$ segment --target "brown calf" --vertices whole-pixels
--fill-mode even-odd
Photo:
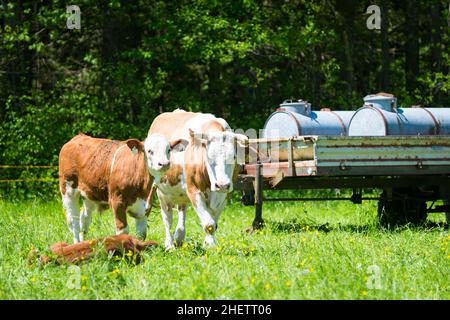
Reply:
[[[66,263],[77,263],[85,261],[89,259],[96,253],[106,253],[116,256],[120,255],[134,258],[136,262],[140,262],[140,252],[147,248],[158,245],[155,241],[141,241],[129,235],[116,235],[108,237],[85,241],[70,245],[66,243],[60,242],[53,244],[50,248],[51,255],[39,255],[37,249],[32,249],[28,257],[29,264],[33,264],[36,259],[42,264],[46,264],[54,261],[59,264]]]
[[[136,219],[137,237],[144,239],[146,235],[147,219],[145,211],[147,198],[149,194],[153,180],[148,171],[146,163],[146,156],[143,150],[143,145],[140,141],[133,139],[125,141],[115,141],[104,139],[97,139],[82,134],[76,136],[62,147],[59,157],[59,179],[63,205],[67,215],[67,221],[75,243],[82,241],[92,220],[92,212],[96,209],[100,211],[109,205],[114,213],[117,234],[128,233],[127,212]],[[81,194],[83,202],[83,209],[80,217],[78,202]]]

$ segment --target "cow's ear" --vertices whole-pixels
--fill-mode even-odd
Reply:
[[[195,134],[193,130],[189,128],[190,143],[191,142],[193,145],[195,142]]]
[[[235,137],[238,144],[242,147],[244,147],[248,145],[249,139],[246,135],[240,134],[235,134]]]
[[[181,139],[174,139],[170,141],[169,142],[171,150],[184,151],[189,142],[190,141],[188,141],[184,139],[180,138]]]
[[[136,153],[141,152],[144,150],[144,146],[142,142],[136,139],[128,139],[126,142],[126,143],[128,147],[133,153],[134,154],[138,154]]]
[[[196,134],[193,130],[189,128],[190,142],[190,143],[195,144],[201,144],[206,145],[208,141],[208,140],[205,139],[203,138],[198,137],[203,135],[201,134]]]

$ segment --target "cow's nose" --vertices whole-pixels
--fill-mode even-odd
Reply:
[[[227,190],[230,188],[230,183],[216,183],[215,185],[217,189],[226,191]]]
[[[170,161],[161,161],[163,162],[158,162],[158,165],[162,167],[164,169],[168,168],[170,165]]]

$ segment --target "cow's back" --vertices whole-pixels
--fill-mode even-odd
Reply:
[[[181,111],[176,111],[172,112],[166,112],[159,115],[155,118],[149,130],[148,134],[157,133],[164,135],[168,140],[182,138],[188,140],[189,138],[189,128],[195,132],[206,132],[211,130],[215,131],[216,130],[222,131],[230,128],[226,121],[211,114],[207,113],[200,113]]]
[[[166,112],[159,115],[154,119],[150,128],[148,134],[157,133],[164,135],[169,140],[173,138],[181,137],[185,129],[185,125],[190,119],[194,118],[198,113],[188,112],[174,111],[176,112]]]
[[[74,137],[62,147],[59,156],[59,169],[60,191],[64,194],[68,183],[73,188],[85,189],[84,191],[90,193],[90,198],[101,201],[107,201],[107,188],[110,168],[113,156],[115,152],[122,144],[118,141],[114,141],[106,139],[99,139],[80,134]]]

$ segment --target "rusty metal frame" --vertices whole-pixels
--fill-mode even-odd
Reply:
[[[288,159],[282,162],[249,163],[245,164],[235,186],[236,190],[254,190],[256,209],[253,230],[261,227],[263,222],[262,215],[262,207],[263,201],[308,201],[331,200],[352,200],[352,198],[263,198],[263,190],[328,189],[333,188],[354,189],[377,188],[387,190],[388,193],[395,188],[405,188],[413,186],[427,188],[436,188],[440,191],[427,196],[426,201],[437,200],[450,200],[450,156],[446,156],[450,147],[450,136],[410,136],[406,137],[392,136],[370,138],[366,137],[348,137],[303,136],[299,137],[274,139],[253,139],[259,149],[259,143],[287,143]],[[312,159],[298,161],[294,159],[293,146],[297,143],[314,149]],[[383,151],[386,147],[399,149],[400,157],[382,158]],[[328,158],[323,159],[327,148],[341,148],[346,149],[342,152],[328,153]],[[376,151],[371,158],[361,157],[368,148]],[[376,200],[376,198],[362,197],[359,193],[357,201],[366,200]],[[355,152],[354,158],[345,158],[346,152]],[[372,158],[378,154],[382,155],[378,158]],[[329,158],[336,154],[336,159]]]

